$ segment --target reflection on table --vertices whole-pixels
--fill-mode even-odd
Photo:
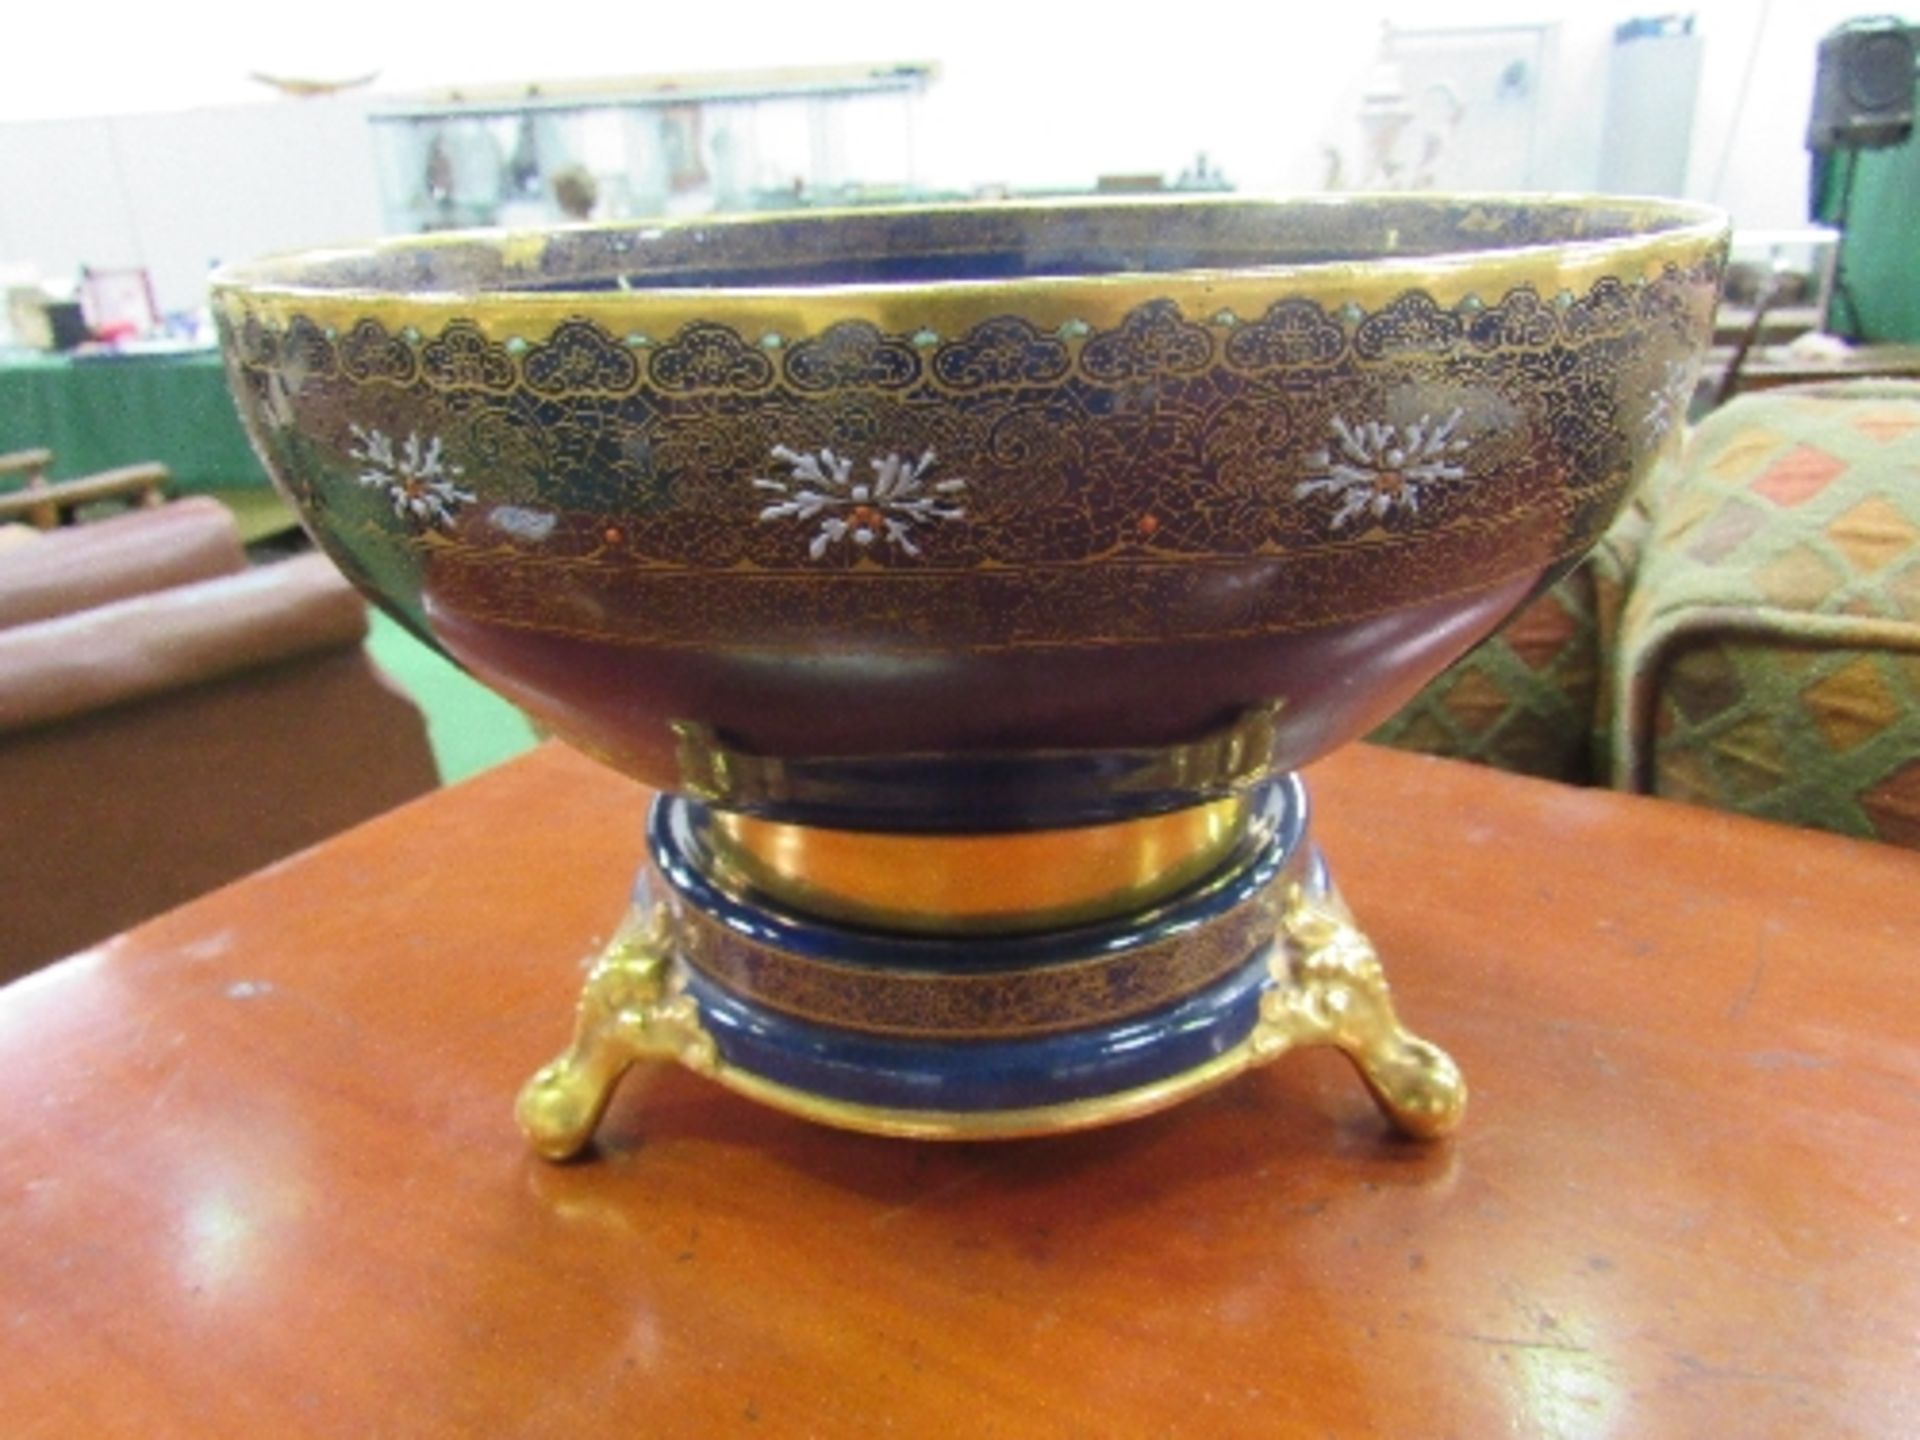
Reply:
[[[1920,1399],[1911,1325],[1919,1299],[1920,1013],[1909,1003],[1920,858],[1900,850],[1355,746],[1309,772],[1322,843],[1393,972],[1403,1012],[1457,1055],[1476,1090],[1457,1139],[1424,1147],[1394,1140],[1337,1056],[1294,1056],[1160,1116],[1053,1140],[946,1147],[870,1139],[792,1121],[672,1067],[628,1082],[586,1163],[556,1168],[527,1155],[508,1113],[516,1087],[565,1034],[581,961],[608,937],[641,851],[642,791],[555,747],[417,803],[0,992],[0,1195],[10,1329],[0,1408],[20,1433],[534,1435],[1813,1435],[1909,1433]]]

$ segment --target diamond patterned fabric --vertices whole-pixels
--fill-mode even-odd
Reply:
[[[1692,440],[1687,465],[1657,504],[1643,562],[1622,619],[1612,778],[1615,786],[1920,848],[1920,384],[1868,381],[1782,390],[1741,398],[1703,421]]]
[[[1743,396],[1701,422],[1681,459],[1668,463],[1580,568],[1441,676],[1370,738],[1574,783],[1598,783],[1920,849],[1920,383],[1856,380]]]
[[[1510,771],[1581,784],[1605,783],[1609,762],[1604,726],[1609,717],[1607,663],[1627,589],[1650,521],[1642,503],[1637,502],[1622,515],[1596,549],[1575,571],[1528,605],[1501,630],[1439,676],[1368,738],[1395,747],[1468,759]]]

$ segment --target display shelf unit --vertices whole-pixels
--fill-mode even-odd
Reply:
[[[912,63],[457,88],[386,103],[371,111],[387,230],[413,232],[466,227],[866,203],[924,197],[917,183],[914,143],[917,104],[938,71],[932,63]]]

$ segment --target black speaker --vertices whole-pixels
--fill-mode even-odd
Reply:
[[[1816,150],[1881,148],[1902,143],[1913,131],[1917,48],[1920,29],[1891,18],[1855,20],[1830,32],[1819,44],[1815,91],[1807,138],[1808,148]]]

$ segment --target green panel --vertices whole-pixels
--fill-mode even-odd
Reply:
[[[171,469],[177,493],[265,487],[269,484],[238,420],[218,355],[207,352],[176,356],[76,358],[34,354],[0,356],[0,452],[45,446],[55,451],[51,478],[66,479],[129,464],[158,461]]]
[[[1903,144],[1879,150],[1834,152],[1819,159],[1817,218],[1837,224],[1844,191],[1852,171],[1839,273],[1854,304],[1836,298],[1828,324],[1835,332],[1858,340],[1880,342],[1920,342],[1920,199],[1920,129]]]
[[[375,610],[367,647],[380,667],[425,712],[431,743],[443,782],[450,784],[531,749],[538,739],[526,718],[516,709],[409,634],[388,616]]]

